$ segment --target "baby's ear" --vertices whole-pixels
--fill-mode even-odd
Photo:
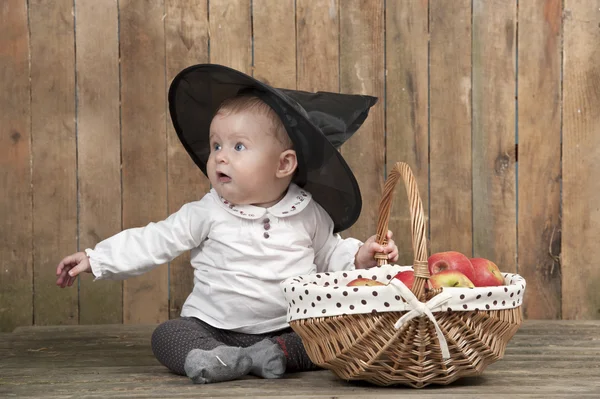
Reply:
[[[280,154],[278,168],[276,174],[277,178],[284,178],[290,176],[292,176],[298,166],[296,152],[290,149],[291,150],[286,150]]]

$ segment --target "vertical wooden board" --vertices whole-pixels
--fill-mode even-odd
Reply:
[[[600,248],[598,241],[600,234],[600,180],[598,176],[600,161],[600,53],[597,48],[600,38],[600,3],[596,0],[584,0],[580,1],[566,0],[564,13],[563,104],[563,158],[562,169],[563,173],[562,270],[562,319],[598,319],[600,315],[600,270],[598,263]]]
[[[222,0],[218,1],[209,1],[210,50],[210,63],[225,65],[250,75],[252,74],[252,56],[251,9],[250,0]]]
[[[424,206],[425,217],[428,218],[428,203],[429,199],[428,184],[429,165],[428,160],[428,47],[429,43],[428,20],[429,0],[404,2],[394,1],[386,2],[386,96],[385,100],[386,112],[386,143],[385,147],[387,171],[391,170],[395,163],[401,161],[409,164],[418,184],[420,196]],[[401,182],[396,190],[388,227],[394,232],[394,238],[399,250],[398,264],[409,265],[413,263],[414,253],[412,246],[410,214],[408,200],[404,187]]]
[[[166,51],[166,64],[167,82],[171,82],[177,73],[188,66],[195,64],[208,62],[208,12],[206,0],[167,0],[166,5],[165,31]],[[166,114],[168,157],[168,210],[170,214],[177,211],[186,203],[198,200],[209,190],[210,185],[208,180],[194,163],[180,142],[173,127],[168,108]],[[177,318],[180,314],[182,306],[193,287],[193,269],[190,265],[190,253],[186,252],[171,262],[169,269],[169,318]]]
[[[4,7],[0,7],[0,64],[2,68],[0,75],[0,85],[3,89],[0,93],[0,115],[0,180],[2,187],[0,198],[0,217],[3,222],[3,227],[0,232],[0,332],[8,332],[19,326],[32,325],[33,308],[32,231],[32,200],[30,158],[31,154],[30,135],[29,36],[27,21],[27,4],[20,0],[8,0]]]
[[[430,236],[432,253],[449,250],[458,251],[470,256],[472,252],[472,181],[471,148],[471,0],[458,0],[456,1],[430,2],[430,170]]]
[[[384,2],[380,0],[365,0],[340,1],[340,92],[371,95],[379,98],[378,103],[371,109],[369,117],[355,135],[342,146],[342,153],[356,177],[360,186],[363,203],[361,215],[356,224],[348,230],[348,234],[361,240],[365,240],[376,232],[379,204],[383,187],[384,177],[384,136],[385,132],[384,111]]]
[[[296,53],[297,63],[297,86],[298,90],[339,92],[339,7],[338,0],[296,0],[296,11],[297,49]]]
[[[473,4],[472,65],[473,82],[472,115],[473,225],[473,253],[475,257],[483,257],[494,261],[502,271],[515,273],[517,269],[516,168],[515,135],[516,41],[517,14],[516,1],[492,2],[481,0],[475,0]]]
[[[165,81],[164,2],[160,0],[120,0],[119,4],[120,22],[122,151],[123,211],[123,227],[128,228],[144,226],[151,222],[164,219],[167,215],[165,104]],[[123,316],[125,323],[156,323],[168,319],[168,269],[164,264],[147,273],[124,281]]]
[[[31,100],[33,220],[34,316],[34,323],[39,325],[56,324],[78,324],[78,297],[77,288],[61,289],[54,284],[56,266],[63,257],[77,251],[77,181],[75,107],[75,87],[74,20],[72,0],[59,0],[51,2],[36,0],[29,0],[29,12],[31,43]]]
[[[119,232],[121,228],[121,182],[120,165],[121,161],[119,95],[118,12],[116,1],[106,2],[80,2],[76,4],[76,28],[77,117],[79,201],[79,249],[92,248],[100,241]],[[93,275],[87,274],[80,277],[80,309],[79,324],[113,324],[122,322],[122,281],[111,281],[93,282]],[[103,46],[96,45],[101,37]]]
[[[519,3],[518,62],[518,151],[519,155],[518,170],[518,272],[528,281],[523,308],[525,317],[536,319],[561,319],[561,274],[559,258],[560,254],[561,160],[561,40],[562,0],[536,0]]]
[[[296,41],[294,0],[283,0],[275,2],[268,0],[253,0],[252,5],[254,54],[254,77],[271,85],[285,88],[296,89]]]

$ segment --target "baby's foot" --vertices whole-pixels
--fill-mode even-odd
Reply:
[[[279,345],[267,339],[266,339],[244,349],[245,353],[252,358],[252,367],[250,370],[250,374],[264,378],[279,378],[284,374],[286,367],[286,357]]]
[[[201,384],[228,381],[236,379],[244,375],[248,374],[252,366],[252,359],[243,352],[243,348],[223,346],[218,347],[209,351],[197,349],[191,350],[187,355],[184,367],[187,376],[191,378],[194,383]]]

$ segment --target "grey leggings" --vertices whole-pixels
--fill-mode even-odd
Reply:
[[[299,336],[290,328],[266,334],[244,334],[216,328],[198,319],[190,317],[183,317],[178,319],[169,320],[159,325],[153,333],[151,343],[153,352],[158,361],[174,373],[185,375],[184,366],[187,355],[192,349],[210,350],[220,346],[248,347],[267,338],[280,346],[286,355],[286,372],[294,372],[314,370],[320,369],[309,358]]]

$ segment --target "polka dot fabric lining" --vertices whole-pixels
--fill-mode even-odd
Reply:
[[[300,276],[287,279],[281,283],[283,292],[288,304],[287,321],[329,316],[411,310],[407,302],[401,297],[398,289],[393,284],[382,286],[366,286],[346,287],[347,283],[357,278],[369,278],[386,284],[399,271],[412,270],[412,266],[384,265],[368,269],[330,273],[323,273]],[[515,308],[522,305],[526,284],[525,280],[517,274],[503,273],[506,285],[497,287],[455,288],[444,288],[444,291],[450,291],[454,294],[449,300],[431,311],[457,311],[494,310]]]

